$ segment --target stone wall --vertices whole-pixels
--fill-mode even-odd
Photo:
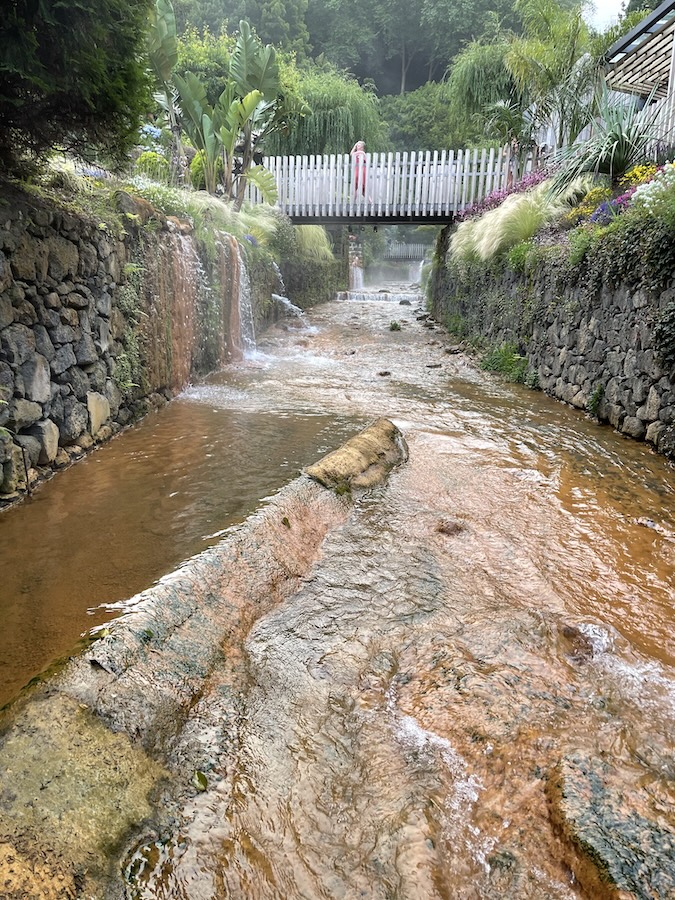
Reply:
[[[144,201],[120,193],[117,214],[102,218],[69,212],[26,194],[5,189],[0,206],[0,505],[11,502],[56,468],[62,467],[176,393],[195,375],[211,370],[231,358],[233,343],[228,332],[231,304],[238,302],[239,279],[227,277],[235,252],[225,240],[223,258],[212,264],[186,224],[164,217]]]
[[[449,270],[445,263],[451,229],[445,229],[439,239],[431,285],[431,310],[436,319],[464,337],[480,337],[491,347],[509,343],[528,360],[531,382],[552,396],[590,412],[632,438],[647,440],[668,457],[675,458],[675,366],[667,364],[655,327],[671,316],[675,325],[675,277],[652,278],[645,270],[644,260],[629,260],[625,270],[609,272],[589,260],[576,268],[570,267],[567,253],[561,250],[540,254],[534,265],[517,272],[504,263],[490,268],[476,263],[462,270]]]

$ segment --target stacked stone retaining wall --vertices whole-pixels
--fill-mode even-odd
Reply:
[[[465,273],[449,270],[445,262],[451,229],[444,230],[439,239],[431,285],[431,311],[437,320],[464,337],[479,338],[490,348],[509,343],[528,360],[529,380],[548,394],[592,414],[630,437],[647,440],[666,456],[675,459],[675,368],[665,363],[654,326],[675,308],[675,288],[672,284],[658,291],[635,286],[628,272],[624,281],[600,282],[590,290],[582,267],[574,279],[565,281],[565,266],[556,264],[555,251],[542,257],[534,267],[519,273],[507,266],[488,268],[473,264]]]
[[[226,258],[215,270],[187,224],[168,219],[144,201],[120,194],[117,212],[102,221],[98,216],[73,213],[7,187],[0,202],[0,507],[20,497],[56,468],[63,467],[150,410],[161,405],[195,375],[212,370],[229,358],[228,325],[232,291],[238,289],[223,271],[232,263]]]

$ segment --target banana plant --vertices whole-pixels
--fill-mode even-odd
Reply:
[[[222,180],[225,196],[233,200],[235,209],[239,210],[243,202],[247,180],[250,176],[267,202],[276,202],[276,188],[273,177],[260,166],[254,166],[254,155],[256,148],[265,136],[281,126],[283,119],[281,114],[279,69],[274,48],[268,44],[265,48],[253,34],[247,22],[242,21],[236,45],[231,58],[229,76],[224,89],[213,108],[209,104],[204,86],[194,73],[187,72],[184,77],[174,74],[174,82],[179,92],[183,123],[194,144],[202,152],[206,190],[215,194],[219,167],[222,161]],[[237,157],[242,161],[236,172]]]
[[[174,81],[180,96],[183,123],[193,143],[202,154],[206,189],[210,193],[216,193],[218,163],[221,158],[221,145],[216,116],[213,109],[208,102],[205,88],[195,74],[188,71],[184,78],[174,74]]]
[[[235,167],[235,159],[241,136],[255,112],[262,99],[260,91],[252,90],[243,97],[232,96],[234,92],[234,87],[231,83],[221,94],[216,107],[215,116],[222,147],[224,168],[223,183],[226,195],[230,198],[234,197]],[[244,155],[240,177],[250,168],[250,163]]]
[[[154,97],[167,115],[173,140],[172,168],[178,179],[182,177],[184,158],[181,136],[181,130],[178,113],[176,92],[172,84],[172,73],[178,59],[176,25],[174,11],[170,0],[155,0],[149,11],[148,46],[148,55],[153,72],[161,90]]]

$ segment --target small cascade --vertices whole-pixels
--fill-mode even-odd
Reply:
[[[285,296],[276,293],[272,293],[271,298],[276,305],[279,311],[285,316],[297,318],[300,318],[304,316],[304,311],[299,307],[294,304]]]
[[[241,360],[248,353],[252,353],[256,348],[250,281],[239,243],[233,235],[223,234],[224,242],[219,242],[221,287],[223,294],[223,331],[230,360]],[[225,353],[222,362],[227,361]]]
[[[240,341],[245,354],[255,352],[256,345],[251,286],[248,271],[238,243],[237,244],[237,252],[239,260],[239,287],[238,296],[240,331]]]
[[[168,388],[177,392],[189,383],[198,349],[198,326],[196,320],[203,273],[195,241],[190,235],[172,230],[159,235],[142,261],[143,276],[141,289],[147,298],[151,314],[141,318],[137,327],[144,346],[148,385],[153,389]]]
[[[350,267],[350,291],[356,291],[363,290],[364,286],[364,275],[363,268],[356,264],[355,264]]]
[[[273,260],[272,265],[274,270],[276,274],[279,287],[280,295],[285,297],[287,293],[284,281],[281,270],[277,263]]]
[[[410,263],[409,269],[408,280],[414,284],[421,284],[424,261],[421,260]]]
[[[392,288],[392,290],[352,290],[345,292],[338,292],[337,297],[338,301],[362,302],[385,301],[406,305],[416,305],[424,303],[424,296],[421,292],[412,290],[396,290]]]

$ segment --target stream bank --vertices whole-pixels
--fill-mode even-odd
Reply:
[[[675,262],[660,236],[646,233],[630,247],[613,245],[618,236],[607,235],[578,260],[573,258],[568,247],[533,248],[516,269],[505,259],[455,264],[448,261],[448,248],[452,232],[449,226],[441,232],[436,246],[430,296],[432,315],[455,335],[478,342],[489,350],[501,348],[527,361],[526,383],[581,410],[587,411],[631,438],[647,441],[669,459],[675,459]]]
[[[237,359],[255,347],[255,336],[284,314],[288,305],[281,271],[287,265],[281,253],[281,268],[255,235],[245,233],[241,241],[220,228],[212,206],[220,201],[189,194],[199,217],[167,215],[143,198],[121,189],[101,197],[95,188],[73,200],[60,202],[4,184],[0,190],[0,509],[31,493],[34,487],[153,410],[157,410],[193,380]],[[309,276],[322,281],[324,292],[340,285],[340,259],[312,258]],[[279,246],[293,252],[293,227],[279,215],[268,230],[280,233]],[[296,270],[303,260],[296,252],[288,265],[294,289],[306,299],[308,279]],[[254,217],[238,230],[256,227]]]

